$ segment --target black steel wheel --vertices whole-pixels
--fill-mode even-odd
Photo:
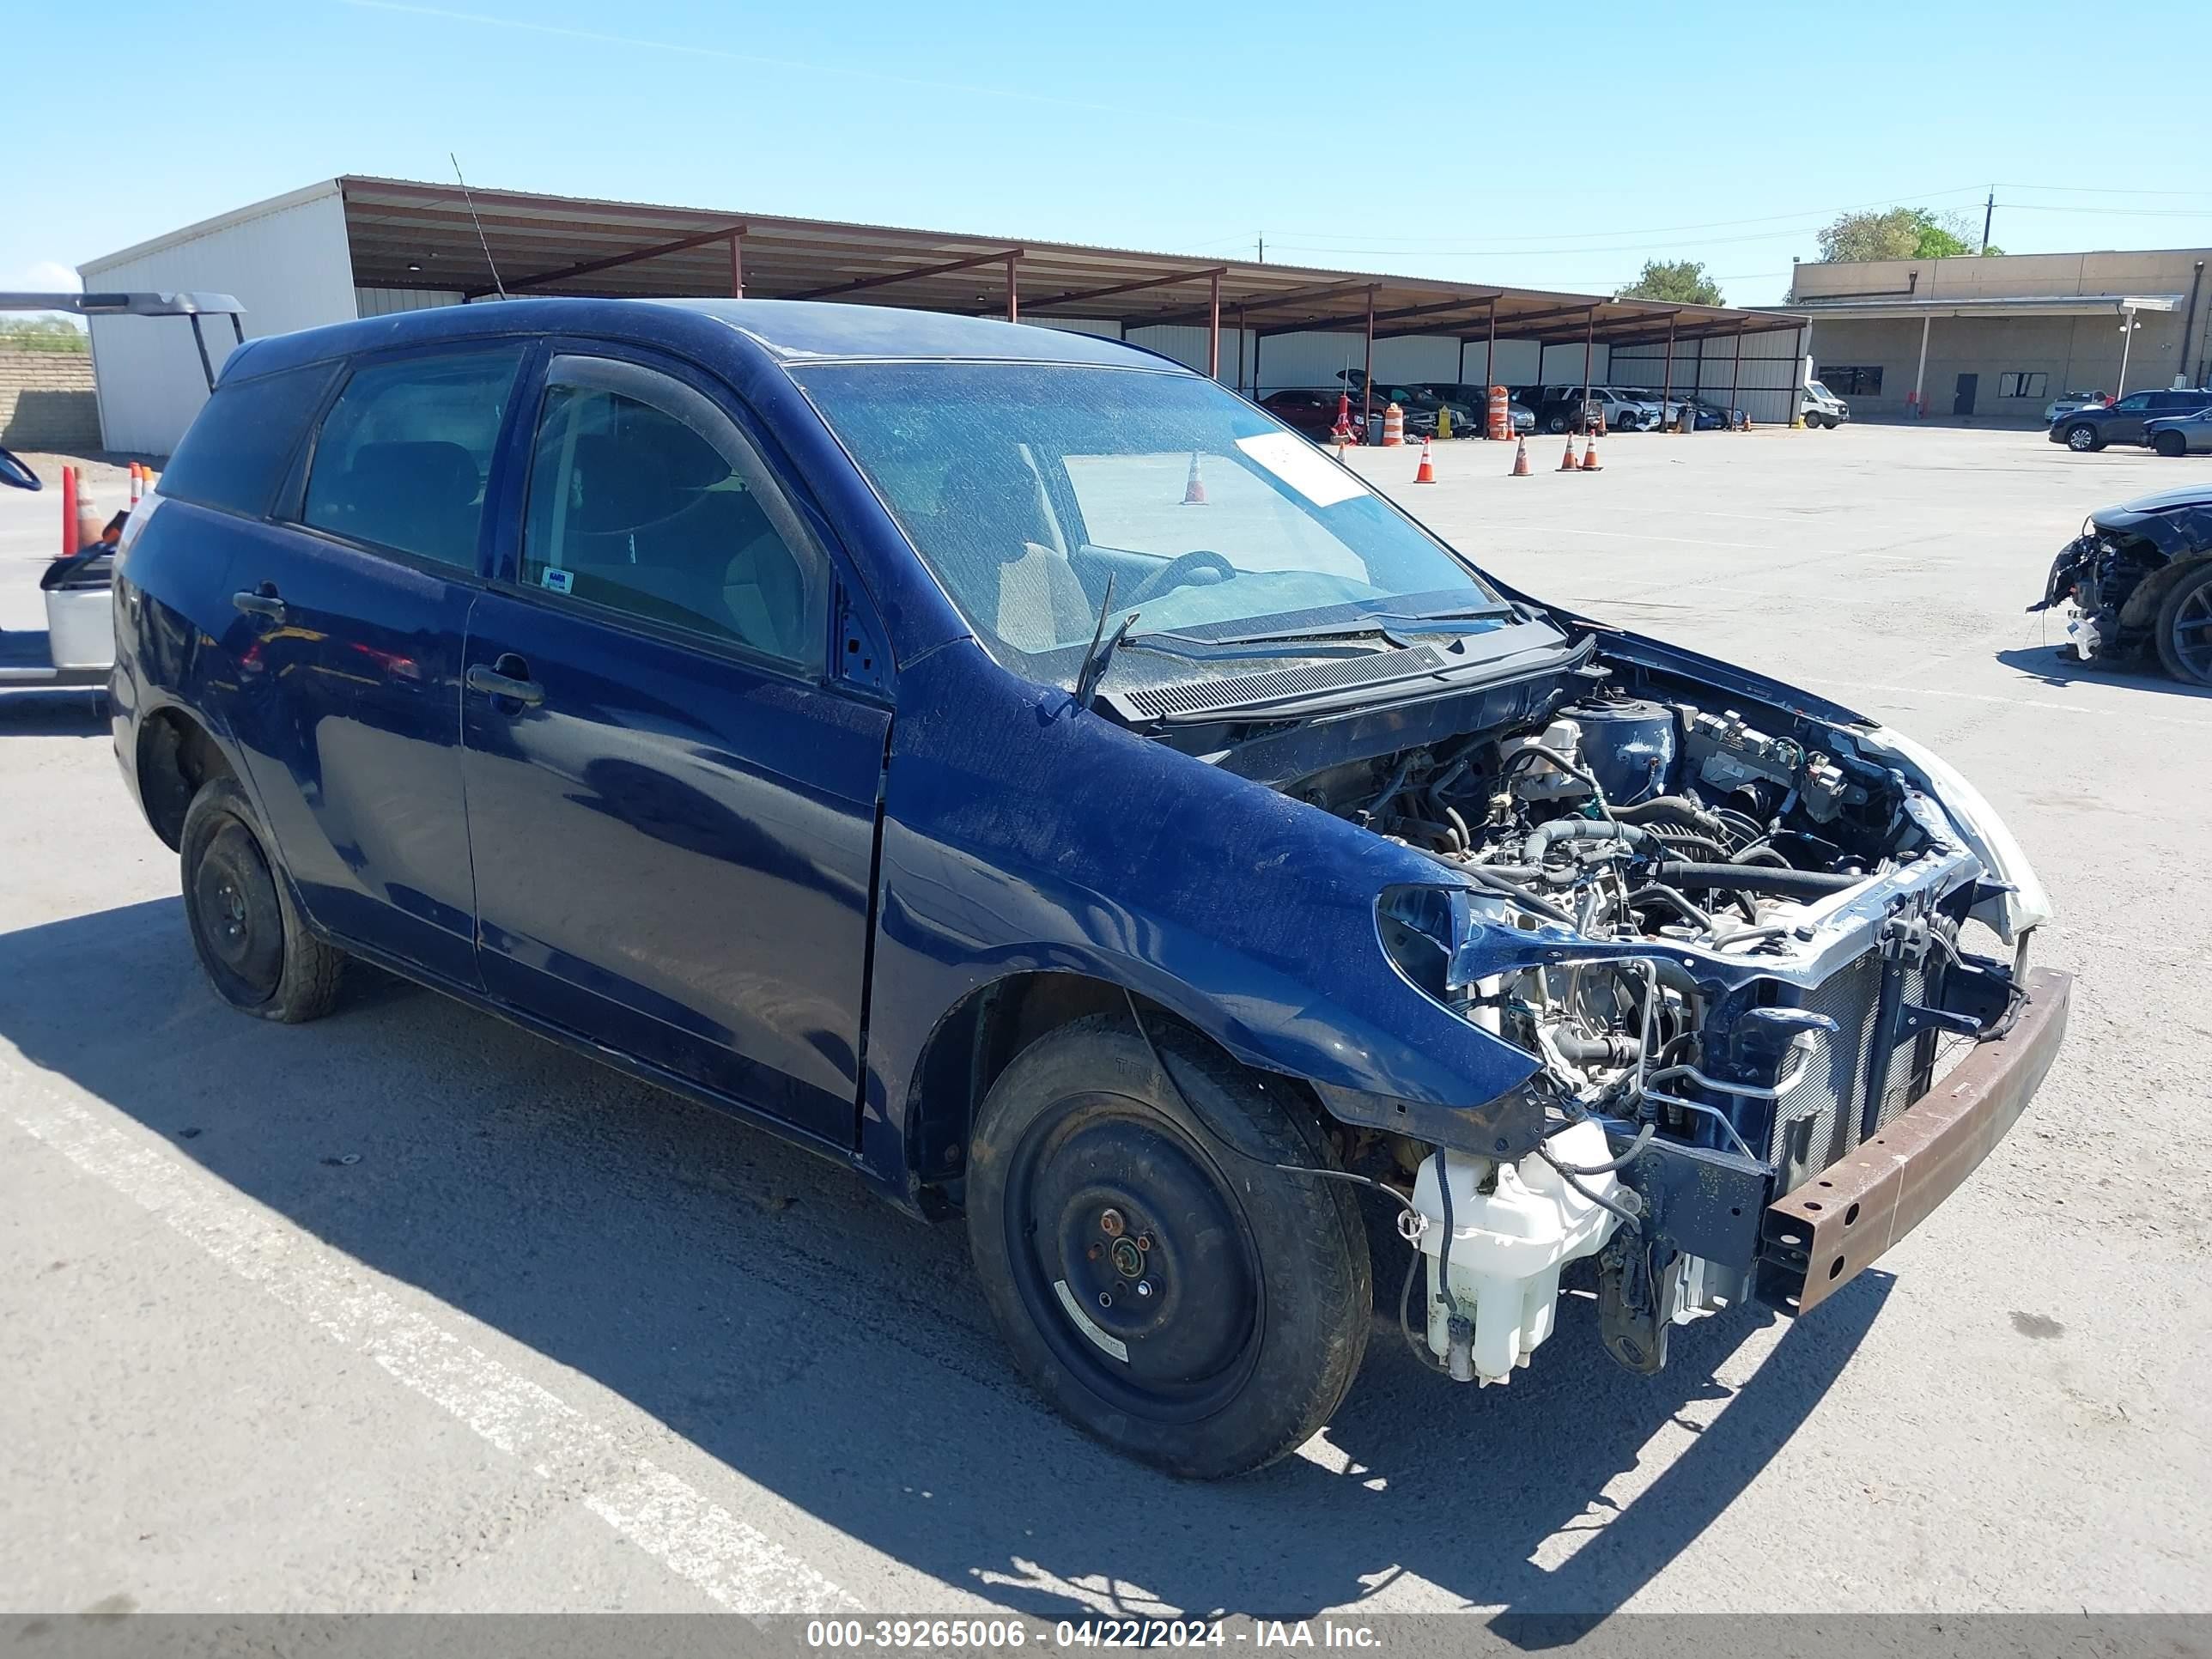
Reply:
[[[2212,685],[2212,563],[2208,563],[2184,576],[2166,596],[2160,606],[2156,626],[2157,651],[2163,667],[2177,679],[2199,685]]]
[[[1163,1014],[1152,1032],[1175,1077],[1165,1077],[1128,1017],[1086,1018],[1046,1035],[1018,1057],[989,1091],[972,1136],[967,1186],[968,1225],[975,1268],[1020,1366],[1043,1395],[1080,1428],[1118,1450],[1182,1476],[1216,1479],[1262,1467],[1309,1439],[1342,1401],[1363,1357],[1371,1299],[1365,1232],[1347,1186],[1274,1166],[1328,1167],[1329,1152],[1310,1109],[1289,1086],[1245,1073]]]
[[[2165,458],[2181,458],[2187,454],[2187,443],[2185,435],[2179,432],[2168,430],[2154,434],[2152,445],[2156,453]]]
[[[334,1006],[344,958],[340,951],[313,936],[303,926],[282,876],[270,860],[246,799],[234,781],[228,776],[210,780],[193,798],[179,838],[183,895],[190,936],[204,971],[219,996],[239,1010],[284,1024],[319,1018]]]

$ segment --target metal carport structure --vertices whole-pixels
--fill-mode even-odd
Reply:
[[[1600,349],[1771,336],[1799,325],[1795,316],[1496,285],[719,210],[653,204],[344,174],[155,238],[79,267],[88,288],[224,290],[245,301],[250,335],[511,294],[766,297],[887,304],[1039,323],[1129,338],[1259,396],[1263,354],[1277,386],[1322,384],[1358,362],[1375,385],[1378,356],[1419,373],[1384,372],[1382,381],[1589,382]],[[114,321],[94,321],[93,345],[108,447],[161,453],[172,447],[204,397],[195,364],[171,360],[161,343]]]
[[[1230,261],[1024,239],[581,198],[348,175],[337,180],[356,287],[406,293],[434,288],[474,301],[503,292],[613,295],[714,295],[874,302],[1039,322],[1081,318],[1131,329],[1195,325],[1206,331],[1205,370],[1220,378],[1224,320],[1255,351],[1268,337],[1295,333],[1358,332],[1371,385],[1374,342],[1416,334],[1585,347],[1584,380],[1594,347],[1771,332],[1799,326],[1794,316],[1248,261]],[[1494,352],[1481,382],[1493,379]]]

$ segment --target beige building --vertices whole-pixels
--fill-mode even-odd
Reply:
[[[1808,352],[1818,377],[1850,404],[1855,418],[2039,422],[2044,405],[2063,392],[2154,389],[2206,384],[2212,305],[2204,275],[2212,248],[1797,264],[1785,308],[1812,319]]]

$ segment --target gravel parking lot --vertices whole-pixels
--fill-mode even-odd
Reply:
[[[174,861],[137,818],[88,697],[0,693],[0,1606],[10,1609],[805,1609],[1315,1613],[1358,1602],[1375,1610],[2203,1610],[2211,1534],[2212,1200],[2200,1176],[2212,934],[2212,694],[2061,664],[2057,623],[2024,615],[2054,551],[2092,507],[2203,475],[2206,462],[2067,453],[2031,432],[1850,428],[1607,440],[1597,475],[1557,475],[1558,439],[1533,444],[1537,476],[1513,480],[1503,445],[1440,445],[1440,484],[1413,487],[1413,450],[1359,453],[1353,464],[1509,581],[1595,615],[1793,679],[1921,737],[1975,781],[2018,832],[2060,908],[2039,957],[2081,975],[2067,1046],[2028,1115],[1967,1186],[1885,1261],[1798,1325],[1735,1312],[1677,1332],[1671,1369],[1643,1380],[1603,1358],[1586,1301],[1510,1388],[1451,1389],[1380,1334],[1340,1419],[1298,1456],[1241,1483],[1182,1486],[1097,1449],[1026,1392],[989,1325],[958,1231],[903,1220],[835,1169],[431,994],[363,973],[337,1017],[295,1030],[240,1018],[205,989],[183,930]],[[0,498],[0,623],[32,623],[55,502]]]

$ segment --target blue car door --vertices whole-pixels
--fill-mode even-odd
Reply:
[[[465,652],[464,761],[483,980],[494,996],[848,1148],[854,1141],[877,809],[890,716],[888,706],[829,672],[830,562],[823,538],[774,476],[719,384],[679,364],[597,345],[556,351],[527,429],[514,434],[520,510],[514,545],[500,549],[500,575],[473,605]]]
[[[462,984],[476,984],[472,892],[459,758],[460,652],[468,608],[477,588],[483,501],[526,348],[477,342],[356,361],[337,389],[270,517],[235,538],[229,578],[239,617],[227,641],[240,668],[233,709],[256,799],[310,916],[343,939]]]

